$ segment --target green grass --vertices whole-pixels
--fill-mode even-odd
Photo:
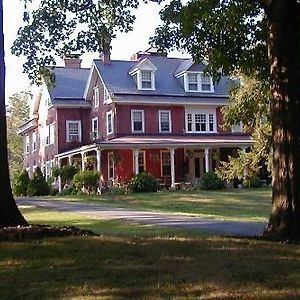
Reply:
[[[148,193],[108,196],[91,195],[79,196],[68,196],[52,198],[60,200],[93,202],[105,206],[121,207],[125,208],[143,210],[158,211],[192,215],[225,220],[265,222],[268,218],[271,210],[271,190],[268,188],[261,188],[259,189],[250,189],[236,190],[238,189],[215,191],[184,191],[168,192]]]
[[[96,230],[103,235],[99,237],[83,237],[55,238],[26,242],[0,242],[0,299],[152,299],[300,299],[300,245],[295,245],[270,242],[260,240],[198,235],[171,231],[172,235],[160,231],[156,233],[154,228],[128,224],[113,226],[115,222],[99,221],[68,213],[50,213],[23,206],[22,211],[30,222],[54,224],[56,225],[69,224]],[[141,237],[135,237],[134,230],[140,230]],[[153,232],[149,236],[145,230]]]

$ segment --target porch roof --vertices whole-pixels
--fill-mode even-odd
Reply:
[[[253,142],[252,138],[248,135],[239,134],[221,135],[208,135],[194,136],[127,136],[121,137],[113,139],[108,141],[102,142],[97,143],[100,149],[125,148],[169,148],[188,147],[192,148],[201,147],[247,147],[251,146]]]
[[[249,147],[254,143],[250,135],[236,134],[224,135],[218,134],[212,135],[208,135],[196,136],[145,136],[141,135],[137,136],[126,136],[113,139],[108,141],[98,142],[70,150],[56,155],[56,158],[62,159],[69,156],[91,151],[98,149],[101,150],[128,149],[153,149],[166,148],[170,149],[181,148],[222,147]]]

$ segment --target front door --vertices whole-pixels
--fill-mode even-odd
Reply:
[[[193,155],[194,156],[189,159],[189,176],[190,180],[194,183],[198,183],[203,174],[204,170],[204,152],[200,150],[196,151],[194,151]]]

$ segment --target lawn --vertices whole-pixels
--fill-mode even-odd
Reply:
[[[69,196],[50,198],[55,199],[68,201],[93,202],[105,206],[110,206],[127,208],[132,209],[158,211],[185,214],[225,220],[265,222],[268,218],[271,211],[271,189],[267,188],[260,188],[258,189],[244,189],[240,190],[236,189],[216,191],[179,191],[171,192],[167,191],[155,193],[148,193],[121,195],[101,195]]]
[[[95,230],[102,235],[98,237],[84,237],[54,238],[28,242],[0,242],[0,299],[300,299],[300,246],[252,239],[222,237],[170,230],[139,225],[134,225],[112,221],[99,221],[68,213],[53,213],[22,206],[22,212],[31,223],[45,223],[59,225],[71,224]]]

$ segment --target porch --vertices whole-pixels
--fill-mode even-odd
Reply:
[[[159,180],[162,186],[176,188],[195,184],[199,182],[204,173],[211,171],[218,167],[221,160],[226,160],[231,150],[236,148],[245,149],[251,146],[252,142],[251,137],[244,135],[207,135],[203,136],[192,136],[166,137],[132,136],[117,138],[112,140],[85,146],[63,153],[57,155],[58,165],[72,164],[76,161],[82,170],[91,169],[96,170],[101,173],[104,181],[118,181],[127,182],[135,175],[143,172],[147,172],[151,174]]]

